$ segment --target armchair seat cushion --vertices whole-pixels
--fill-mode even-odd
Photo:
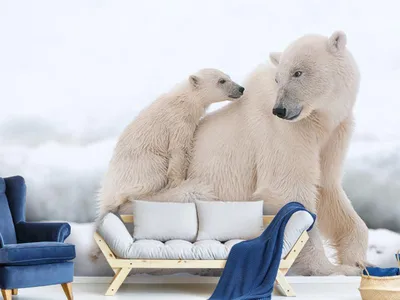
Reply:
[[[36,242],[34,243],[6,244],[3,248],[0,248],[0,265],[35,265],[53,263],[63,262],[71,260],[75,258],[75,247],[74,245],[57,242]]]

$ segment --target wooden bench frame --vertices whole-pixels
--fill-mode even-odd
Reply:
[[[113,253],[100,234],[95,231],[94,239],[104,255],[108,263],[113,270],[115,274],[109,287],[105,294],[107,296],[114,296],[132,269],[223,269],[226,263],[226,260],[179,260],[135,259],[123,259],[119,258]],[[276,280],[275,289],[285,296],[294,297],[295,293],[293,289],[284,277],[305,245],[309,238],[307,231],[304,231],[284,259],[281,260]],[[126,223],[133,223],[133,215],[121,215],[121,219]],[[268,225],[274,217],[273,215],[265,215],[263,218],[264,226]]]

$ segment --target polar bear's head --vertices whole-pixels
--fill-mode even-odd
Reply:
[[[243,95],[244,87],[243,87],[231,80],[231,78],[226,74],[216,69],[202,69],[196,73],[189,76],[189,82],[191,86],[192,91],[194,91],[204,103],[206,105],[227,100],[231,100],[239,98]]]
[[[270,59],[276,67],[277,98],[273,110],[273,114],[285,120],[297,121],[305,118],[315,111],[328,111],[339,116],[349,111],[354,104],[358,89],[359,77],[358,70],[352,56],[346,48],[346,35],[342,32],[334,32],[330,38],[317,35],[307,35],[295,41],[282,53],[270,53]]]

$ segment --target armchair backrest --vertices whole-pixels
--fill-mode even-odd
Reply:
[[[0,177],[0,247],[4,244],[16,244],[17,240],[15,228],[15,224],[25,220],[25,206],[26,186],[23,178],[19,176],[13,176],[15,177],[3,178]]]
[[[0,180],[0,234],[2,238],[2,243],[7,244],[13,244],[17,243],[15,230],[14,223],[12,217],[11,212],[6,194],[6,183],[2,177]]]

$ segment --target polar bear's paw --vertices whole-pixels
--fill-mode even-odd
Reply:
[[[342,275],[349,276],[360,276],[362,273],[362,269],[358,267],[345,265],[339,265],[335,267],[335,269],[334,273],[330,274],[330,276],[338,276]]]

